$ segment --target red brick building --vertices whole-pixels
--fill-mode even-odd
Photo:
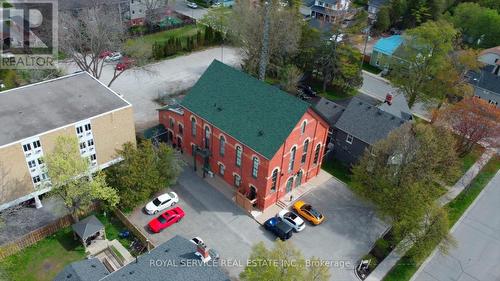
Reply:
[[[236,195],[238,203],[248,210],[252,206],[261,210],[270,206],[298,186],[307,182],[319,173],[323,156],[329,125],[312,108],[309,104],[276,88],[222,63],[214,61],[183,100],[179,104],[169,105],[159,110],[159,121],[166,128],[169,142],[196,158],[196,165],[210,175],[214,174],[222,178],[237,189]]]

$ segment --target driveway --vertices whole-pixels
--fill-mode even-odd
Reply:
[[[262,240],[270,248],[275,237],[265,230],[234,203],[188,168],[179,177],[179,184],[172,187],[173,191],[177,192],[180,198],[179,206],[183,208],[186,214],[185,218],[179,223],[168,228],[159,234],[151,234],[144,228],[153,217],[144,214],[140,208],[136,209],[129,217],[132,222],[147,233],[153,243],[157,245],[168,240],[177,234],[189,238],[200,236],[211,247],[219,251],[222,259],[226,261],[228,273],[235,278],[243,270],[253,245]],[[371,246],[385,229],[383,223],[375,217],[373,210],[357,199],[346,187],[335,180],[331,180],[307,194],[304,198],[322,210],[328,219],[323,224],[315,227],[308,225],[302,233],[295,233],[291,240],[302,252],[307,258],[315,256],[332,262],[332,280],[341,281],[357,280],[353,272],[353,265],[363,255],[368,252]]]
[[[488,184],[476,200],[451,230],[451,235],[457,240],[457,247],[451,249],[447,255],[435,251],[424,263],[416,273],[411,280],[414,281],[467,281],[472,280],[481,281],[500,280],[500,270],[499,266],[500,258],[500,216],[497,216],[500,212],[500,171],[495,176]]]
[[[161,96],[174,94],[180,91],[192,87],[213,60],[216,59],[221,60],[222,52],[221,48],[217,47],[194,53],[187,55],[165,60],[149,65],[145,69],[135,68],[126,71],[112,84],[111,88],[121,95],[133,105],[136,128],[139,132],[158,123],[157,109],[161,106],[154,101],[154,100]],[[239,54],[237,49],[225,47],[223,50],[224,63],[234,66],[238,66],[240,62]],[[106,85],[112,78],[114,65],[106,65],[100,79]],[[71,73],[79,70],[77,66],[73,63],[60,63],[60,67],[67,73]]]

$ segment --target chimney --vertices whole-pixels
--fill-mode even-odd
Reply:
[[[197,254],[198,252],[200,256],[202,261],[205,262],[209,261],[210,259],[209,250],[205,244],[200,242],[200,243],[197,244]]]
[[[392,105],[393,95],[390,93],[386,94],[386,95],[384,103],[387,103],[389,106]]]

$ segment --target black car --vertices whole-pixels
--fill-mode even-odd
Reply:
[[[318,95],[317,94],[312,88],[312,87],[305,84],[302,84],[298,85],[298,91],[308,96],[314,97]]]
[[[291,238],[293,234],[293,228],[284,222],[278,217],[273,217],[269,219],[264,223],[265,230],[266,229],[272,232],[278,237],[282,240],[284,241]]]

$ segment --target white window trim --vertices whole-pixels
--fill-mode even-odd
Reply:
[[[353,138],[354,139],[352,135],[348,134],[347,134],[346,138],[346,142],[350,144],[354,143],[353,142]]]

